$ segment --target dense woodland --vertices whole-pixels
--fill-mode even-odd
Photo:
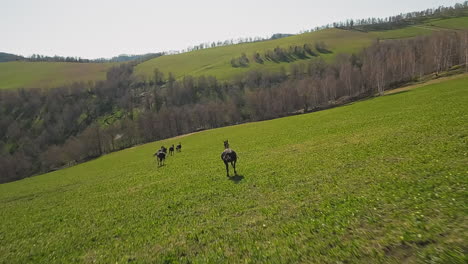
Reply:
[[[252,71],[229,82],[221,82],[210,76],[193,77],[189,76],[176,80],[171,73],[166,74],[156,68],[152,80],[143,80],[133,74],[133,62],[109,69],[107,80],[94,83],[80,83],[48,90],[34,89],[0,90],[0,154],[1,182],[11,181],[81,162],[109,152],[139,144],[204,129],[213,128],[250,121],[264,120],[304,112],[327,108],[357,99],[381,94],[386,90],[417,79],[427,74],[445,71],[456,65],[463,65],[468,72],[468,31],[451,32],[437,32],[430,36],[401,40],[378,41],[358,54],[339,54],[334,64],[327,64],[319,57],[307,63],[294,62],[288,71],[284,68],[279,72]]]

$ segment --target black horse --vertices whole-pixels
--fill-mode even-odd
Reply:
[[[164,161],[166,157],[167,149],[163,146],[160,147],[162,148],[158,150],[153,156],[156,156],[158,161],[158,166],[162,166],[164,165]]]
[[[224,143],[225,150],[222,152],[221,157],[221,158],[225,164],[226,168],[227,177],[229,177],[229,167],[228,163],[232,163],[231,164],[234,170],[235,175],[237,175],[236,169],[235,164],[236,166],[237,156],[237,155],[235,151],[229,148],[229,144],[227,139]]]
[[[181,149],[182,147],[180,142],[176,147],[176,151],[179,152],[181,152]]]
[[[173,144],[170,148],[169,146],[169,155],[172,156],[174,152],[174,146]]]

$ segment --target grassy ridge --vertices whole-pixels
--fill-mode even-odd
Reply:
[[[159,68],[165,72],[172,72],[175,76],[179,78],[185,75],[199,76],[200,75],[213,75],[222,80],[226,80],[250,70],[257,69],[263,69],[277,71],[283,66],[288,66],[289,62],[278,63],[267,61],[263,64],[255,63],[253,57],[254,52],[258,52],[262,55],[265,50],[271,50],[278,46],[285,48],[291,46],[307,44],[313,44],[319,41],[324,41],[330,48],[334,54],[320,54],[325,60],[330,61],[339,53],[350,53],[357,52],[377,39],[389,39],[413,37],[415,36],[429,34],[444,28],[449,29],[464,29],[468,28],[468,17],[463,17],[459,18],[443,19],[433,20],[420,26],[412,26],[400,29],[384,31],[366,32],[344,30],[340,29],[328,29],[289,37],[275,40],[253,43],[248,43],[195,51],[176,55],[164,56],[150,60],[136,66],[136,73],[144,76],[151,77],[155,68]],[[230,59],[238,57],[245,52],[250,61],[249,67],[243,68],[233,68],[230,63]],[[302,61],[297,61],[293,63],[299,63]]]
[[[0,262],[11,263],[41,262],[48,263],[79,262],[92,263],[130,262],[225,262],[240,263],[246,261],[269,263],[301,262],[334,263],[338,261],[377,263],[381,261],[399,263],[403,262],[428,261],[451,263],[462,262],[467,249],[466,204],[467,125],[468,75],[460,78],[320,112],[297,116],[206,131],[180,138],[152,143],[114,153],[71,168],[11,183],[0,185]],[[228,180],[219,156],[226,137],[239,155],[238,171],[241,176]],[[168,159],[165,167],[157,168],[152,155],[159,146],[173,144],[182,141],[183,151]]]
[[[371,32],[367,33],[337,29],[329,29],[316,32],[302,34],[285,38],[262,42],[241,44],[195,51],[176,55],[164,56],[147,61],[138,65],[135,70],[136,74],[148,78],[152,78],[154,69],[158,68],[166,73],[171,72],[178,78],[187,75],[197,76],[202,75],[212,75],[222,80],[228,80],[247,71],[255,69],[263,69],[277,72],[283,65],[287,70],[290,63],[284,62],[278,63],[267,61],[263,64],[255,63],[252,56],[255,51],[263,55],[265,50],[272,50],[278,46],[285,48],[296,45],[313,44],[318,41],[324,41],[334,53],[321,55],[325,60],[330,61],[339,53],[350,53],[357,52],[377,38],[384,39],[404,38],[433,33],[435,31],[447,29],[468,29],[468,17],[452,18],[431,20],[420,26],[414,26],[401,29],[378,32]],[[106,69],[116,64],[110,63],[72,63],[50,62],[9,62],[0,64],[0,89],[11,89],[23,87],[31,87],[50,88],[78,81],[89,81],[104,80]],[[233,68],[230,63],[231,59],[239,57],[242,53],[246,53],[250,61],[249,67],[243,68]],[[291,62],[300,64],[308,59]]]
[[[287,62],[278,63],[267,61],[263,64],[255,63],[252,57],[255,51],[262,54],[268,49],[272,50],[277,47],[287,48],[294,45],[313,44],[318,41],[325,41],[334,52],[352,52],[357,50],[362,47],[371,43],[372,37],[368,34],[356,31],[349,31],[337,29],[329,29],[316,32],[303,34],[275,40],[251,43],[247,43],[201,50],[175,55],[165,56],[142,63],[136,67],[136,73],[148,76],[152,75],[154,68],[158,68],[166,72],[172,72],[177,77],[181,77],[185,75],[213,75],[220,79],[225,80],[249,70],[256,69],[278,70],[282,66],[288,66]],[[230,61],[233,57],[238,57],[245,52],[251,62],[248,68],[232,68]],[[322,54],[322,57],[328,60],[334,56],[333,54]]]
[[[453,29],[467,29],[468,27],[468,19],[465,17],[459,17],[459,18],[439,19],[432,20],[426,24],[428,24],[428,25],[442,28]]]
[[[81,81],[85,82],[90,81],[104,80],[106,77],[106,71],[116,63],[81,63],[59,62],[5,62],[0,64],[0,89],[29,88],[46,88],[55,87]]]

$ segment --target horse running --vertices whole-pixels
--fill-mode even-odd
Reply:
[[[222,152],[221,157],[221,158],[225,164],[226,168],[227,177],[229,177],[229,164],[230,162],[234,170],[235,175],[237,175],[236,169],[235,164],[236,166],[237,156],[237,155],[235,151],[229,148],[229,144],[227,139],[224,143],[225,150]]]
[[[171,145],[173,146],[169,147],[169,155],[172,156],[173,156],[174,152],[174,145]]]
[[[179,152],[181,152],[181,148],[182,148],[180,141],[179,143],[176,147],[176,151]]]
[[[163,146],[160,147],[162,148],[158,150],[153,156],[156,156],[158,161],[158,166],[162,166],[164,165],[164,161],[166,157],[167,149]]]

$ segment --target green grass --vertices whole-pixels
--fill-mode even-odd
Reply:
[[[334,54],[320,54],[327,61],[333,60],[337,54],[344,53],[354,53],[369,45],[376,39],[388,39],[405,38],[430,34],[445,27],[449,29],[468,28],[468,17],[445,19],[430,22],[438,25],[434,28],[429,22],[418,27],[413,26],[395,30],[381,31],[376,31],[367,33],[356,31],[352,31],[337,29],[328,29],[315,32],[302,34],[285,38],[275,40],[253,43],[240,44],[195,51],[174,55],[164,56],[150,60],[136,66],[136,74],[148,77],[152,77],[154,69],[158,68],[166,73],[171,72],[178,78],[188,75],[196,76],[205,75],[211,75],[223,80],[228,80],[247,71],[257,69],[264,69],[272,71],[278,71],[284,65],[287,71],[290,63],[278,63],[267,61],[263,64],[255,63],[252,57],[255,51],[263,54],[265,50],[273,49],[277,46],[287,48],[294,45],[313,44],[318,41],[324,41],[330,48]],[[239,57],[242,53],[246,53],[250,61],[249,67],[241,68],[233,68],[230,63],[230,59]],[[300,60],[292,63],[301,63],[308,60]]]
[[[411,26],[409,27],[405,27],[405,28],[383,31],[377,31],[369,32],[370,35],[375,39],[379,38],[380,39],[384,40],[391,39],[396,39],[409,38],[419,36],[428,35],[434,32],[434,31],[431,26],[427,26],[415,27]]]
[[[0,64],[0,89],[31,88],[49,88],[81,81],[85,82],[103,80],[106,78],[106,71],[116,63],[79,63],[57,62],[5,62]]]
[[[356,31],[350,31],[335,29],[329,29],[316,32],[303,34],[275,40],[251,43],[247,43],[201,50],[181,54],[165,56],[147,61],[141,64],[136,67],[136,73],[141,75],[152,76],[154,69],[158,68],[166,73],[171,72],[178,78],[187,75],[199,76],[200,75],[213,75],[220,79],[225,80],[253,69],[279,70],[281,66],[288,66],[289,62],[278,63],[267,61],[262,65],[254,62],[252,56],[254,52],[258,52],[263,55],[264,51],[278,47],[288,48],[290,46],[308,44],[313,44],[318,41],[325,41],[328,46],[336,53],[349,53],[358,50],[362,47],[367,45],[372,42],[372,37],[368,34]],[[239,57],[242,53],[246,53],[250,61],[249,67],[243,68],[236,68],[232,67],[230,61],[232,58]],[[321,56],[328,60],[334,56],[334,54],[322,54]]]
[[[425,24],[429,25],[442,28],[455,29],[467,29],[468,27],[468,17],[461,17],[457,18],[439,19],[432,20]]]
[[[261,69],[272,71],[279,71],[283,66],[287,71],[291,63],[303,63],[314,58],[287,63],[287,62],[278,63],[267,61],[263,64],[255,63],[252,57],[255,51],[262,54],[268,49],[272,50],[278,46],[285,48],[296,45],[313,44],[318,41],[324,41],[334,53],[320,55],[327,61],[332,61],[338,53],[354,53],[369,45],[376,39],[387,39],[404,38],[430,34],[436,31],[446,29],[468,29],[468,16],[466,17],[431,20],[419,26],[406,27],[401,29],[366,33],[362,32],[336,29],[329,29],[316,32],[302,34],[275,40],[253,43],[248,43],[208,49],[173,55],[159,57],[140,64],[135,69],[136,74],[146,79],[152,78],[154,69],[158,68],[166,73],[171,72],[178,78],[188,75],[196,76],[205,75],[212,75],[221,80],[229,80],[250,70]],[[110,63],[88,63],[84,64],[76,63],[36,62],[9,62],[0,64],[0,89],[12,89],[26,87],[50,88],[71,83],[75,81],[93,81],[105,79],[105,71],[114,64]],[[230,63],[231,59],[239,57],[242,53],[246,53],[250,60],[249,68],[233,68]]]
[[[466,213],[467,195],[468,76],[315,113],[206,131],[180,138],[151,143],[111,154],[71,168],[10,183],[0,185],[0,263],[65,263],[69,262],[98,263],[148,262],[213,263],[293,263],[302,262],[325,263],[401,263],[405,262],[466,263],[467,242]],[[228,180],[220,156],[223,140],[228,139],[239,155],[238,172],[242,177]],[[183,142],[183,151],[168,159],[164,167],[158,168],[152,155],[159,146]]]

